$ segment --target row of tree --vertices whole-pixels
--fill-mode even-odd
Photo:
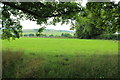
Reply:
[[[53,37],[58,38],[58,37],[62,38],[60,37],[65,38],[74,38],[74,36],[69,33],[62,33],[61,35],[57,35],[49,34],[51,35],[43,34],[42,33],[38,35],[39,34],[35,34],[29,33],[31,34],[25,34],[21,36],[26,37]]]

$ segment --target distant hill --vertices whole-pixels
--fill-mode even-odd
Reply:
[[[73,35],[74,33],[74,31],[61,30],[48,29],[46,29],[41,33],[44,34],[51,35],[49,34],[57,35],[61,35],[63,33],[69,33]],[[23,34],[30,34],[30,33],[34,34],[39,30],[37,29],[23,29]]]

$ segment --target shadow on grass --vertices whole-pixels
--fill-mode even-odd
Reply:
[[[30,55],[25,55],[23,51],[19,51],[3,50],[3,63],[2,67],[3,71],[3,78],[117,78],[119,77],[118,72],[118,55],[97,55],[97,54],[89,56],[89,58],[87,55],[81,56],[76,56],[70,57],[66,55],[58,56],[60,55],[54,56],[50,60],[48,56],[44,56],[46,58],[42,58],[44,57],[39,55],[32,55],[35,53],[31,53],[33,54],[31,55],[35,57],[28,56]]]

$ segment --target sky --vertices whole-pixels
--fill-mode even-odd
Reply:
[[[23,26],[23,29],[37,29],[41,27],[46,27],[46,29],[50,29],[61,30],[69,30],[70,29],[70,25],[72,24],[65,25],[67,24],[60,25],[62,24],[58,23],[57,24],[56,26],[52,25],[44,26],[46,25],[39,26],[41,25],[37,25],[35,21],[25,20],[24,21],[20,21],[22,26]]]

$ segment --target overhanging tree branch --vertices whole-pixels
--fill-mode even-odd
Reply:
[[[46,18],[55,17],[59,17],[64,15],[68,15],[74,13],[75,12],[79,12],[80,10],[79,8],[77,11],[73,11],[69,12],[70,11],[65,12],[65,11],[61,13],[51,15],[47,15],[43,16],[38,13],[33,12],[25,8],[19,7],[21,6],[16,6],[15,4],[8,2],[1,2],[4,4],[13,8],[23,11],[25,13],[27,13],[34,16],[42,18]]]

